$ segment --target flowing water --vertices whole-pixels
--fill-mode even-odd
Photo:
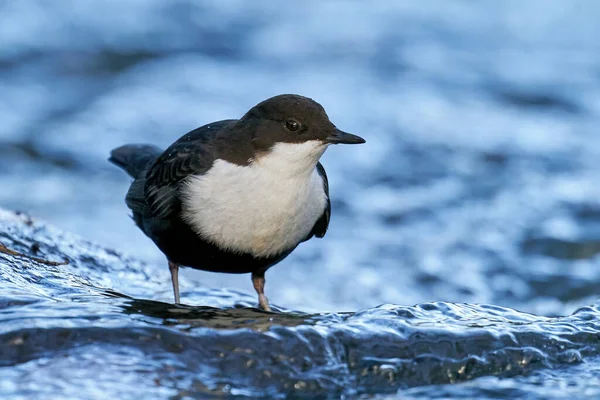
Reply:
[[[13,399],[202,398],[213,396],[249,397],[498,398],[600,398],[600,90],[600,4],[589,1],[550,2],[539,0],[417,2],[265,1],[42,1],[24,0],[0,5],[0,206],[33,216],[0,211],[0,243],[10,250],[43,259],[0,252],[0,397]],[[327,236],[302,244],[292,255],[267,273],[266,292],[278,313],[259,312],[249,277],[183,270],[180,275],[183,305],[174,307],[165,259],[132,223],[123,200],[130,178],[106,161],[109,150],[126,142],[151,142],[163,147],[193,128],[218,119],[238,117],[265,97],[288,92],[306,95],[320,102],[338,128],[366,137],[366,145],[331,147],[322,159],[329,175],[333,212]]]

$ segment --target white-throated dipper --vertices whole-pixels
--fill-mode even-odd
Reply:
[[[109,160],[123,169],[134,178],[125,199],[127,205],[132,211],[135,223],[167,257],[172,280],[175,302],[179,304],[178,270],[180,266],[221,273],[250,273],[261,307],[270,312],[269,303],[264,294],[265,271],[288,256],[299,244],[315,236],[322,238],[327,231],[331,211],[327,176],[319,160],[330,144],[357,144],[366,142],[363,138],[337,129],[320,104],[309,98],[291,94],[283,94],[268,99],[253,107],[239,119],[222,120],[204,125],[184,135],[165,150],[146,144],[128,144],[112,150]]]

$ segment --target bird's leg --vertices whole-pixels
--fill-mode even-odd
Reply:
[[[172,283],[174,296],[175,300],[175,303],[180,303],[180,296],[179,292],[178,275],[179,265],[170,261],[169,262],[169,268],[171,276]]]
[[[264,293],[264,287],[265,283],[264,272],[257,273],[253,271],[252,276],[252,280],[254,288],[258,294],[258,298],[260,306],[263,310],[267,311],[271,311],[268,300]]]

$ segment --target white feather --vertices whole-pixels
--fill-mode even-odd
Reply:
[[[247,166],[241,166],[217,159],[210,170],[203,175],[192,176],[187,179],[183,193],[183,217],[200,236],[226,250],[250,253],[258,258],[276,255],[293,248],[310,233],[316,222],[323,214],[326,204],[323,182],[316,169],[316,164],[328,146],[318,141],[310,141],[299,144],[278,143],[267,153],[255,159]]]

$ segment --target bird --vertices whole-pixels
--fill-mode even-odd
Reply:
[[[328,230],[331,214],[328,179],[320,158],[331,144],[359,144],[367,142],[361,137],[338,129],[330,120],[322,105],[311,98],[295,94],[280,94],[259,102],[238,119],[229,119],[208,123],[183,135],[164,150],[155,145],[143,143],[126,144],[111,150],[108,160],[125,171],[133,179],[125,196],[125,201],[135,225],[150,239],[167,258],[175,303],[180,305],[179,268],[184,267],[219,273],[249,274],[258,297],[258,305],[265,311],[272,311],[264,291],[266,271],[287,257],[301,243],[314,237],[322,239]]]

